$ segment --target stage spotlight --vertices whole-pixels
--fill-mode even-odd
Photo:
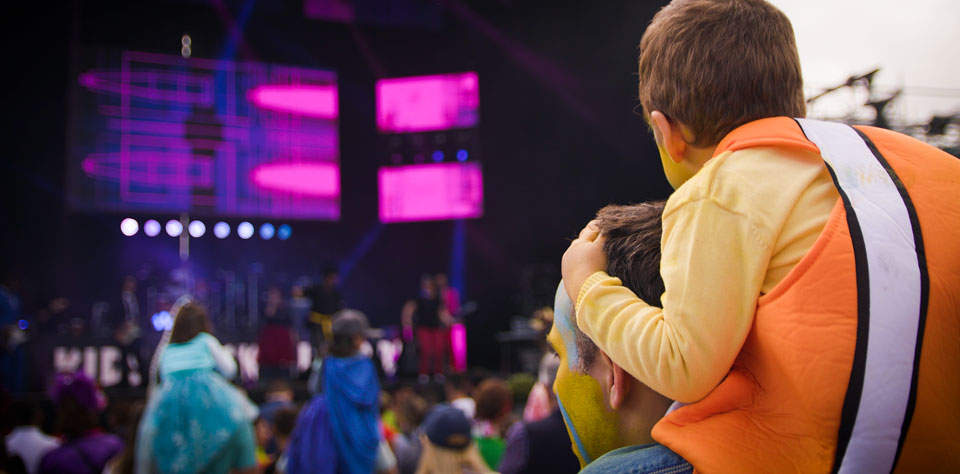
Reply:
[[[237,230],[238,236],[242,239],[247,239],[251,238],[254,232],[254,228],[252,224],[248,222],[244,221],[238,225]]]
[[[183,227],[181,223],[177,220],[171,219],[166,223],[165,228],[167,234],[171,237],[179,237],[183,231]]]
[[[143,228],[146,235],[150,237],[154,237],[158,235],[161,231],[161,226],[159,222],[155,220],[151,219],[145,222]]]
[[[292,230],[290,226],[286,224],[282,224],[277,230],[277,237],[281,240],[285,240],[289,239],[292,233]]]
[[[29,326],[29,322],[25,320],[21,319],[22,320],[19,320],[17,325],[19,329],[23,330],[27,330]]]
[[[444,155],[443,151],[439,150],[433,151],[432,158],[434,162],[442,162],[444,159]]]
[[[260,228],[259,235],[260,233],[261,238],[265,240],[269,240],[273,237],[275,233],[275,229],[273,225],[269,223],[264,223]]]
[[[172,329],[173,319],[168,311],[161,311],[151,316],[151,322],[153,326],[156,331],[163,331]]]
[[[206,230],[205,223],[204,225],[202,221],[195,220],[189,223],[188,229],[190,236],[194,238],[198,238],[203,236]]]
[[[465,162],[468,158],[469,157],[468,152],[464,149],[459,149],[456,155],[457,159],[457,160],[461,162]]]
[[[229,236],[231,230],[229,224],[222,222],[218,222],[213,226],[213,231],[214,235],[218,238],[223,239]]]
[[[121,231],[124,235],[129,237],[135,235],[139,229],[139,225],[137,220],[130,218],[126,218],[122,220],[120,228],[121,228]]]

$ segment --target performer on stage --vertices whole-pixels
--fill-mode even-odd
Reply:
[[[446,329],[454,322],[443,299],[440,295],[435,280],[430,275],[426,275],[421,278],[421,293],[419,297],[406,303],[402,312],[402,323],[405,331],[414,331],[418,356],[418,377],[422,383],[428,381],[430,375],[442,377],[444,369],[449,337]]]
[[[128,275],[124,280],[120,299],[122,312],[114,333],[114,339],[121,351],[120,366],[121,379],[119,383],[122,387],[133,385],[130,381],[133,370],[131,363],[135,364],[136,379],[141,385],[144,383],[143,374],[144,367],[142,353],[142,341],[140,325],[140,307],[136,293],[137,289],[137,279],[132,275]]]
[[[332,339],[331,324],[333,314],[344,307],[345,303],[339,290],[339,273],[335,267],[328,267],[324,272],[321,284],[310,287],[305,293],[310,298],[312,303],[310,315],[307,324],[311,336],[316,358],[321,359],[326,353],[327,341]]]

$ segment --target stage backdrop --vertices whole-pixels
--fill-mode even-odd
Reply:
[[[159,212],[201,215],[339,220],[340,179],[338,125],[338,89],[334,72],[253,62],[202,59],[129,51],[118,53],[89,51],[75,83],[72,99],[67,170],[68,202],[75,209],[91,211]]]

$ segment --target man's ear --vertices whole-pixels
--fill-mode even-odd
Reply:
[[[671,160],[677,163],[681,162],[685,155],[684,154],[688,145],[684,139],[683,131],[679,123],[671,120],[660,111],[655,110],[650,115],[650,119],[651,127],[658,142],[667,152]]]
[[[606,392],[609,398],[609,404],[612,409],[618,409],[623,405],[633,386],[633,378],[621,367],[615,363],[604,353],[598,351],[598,355],[603,358],[609,369],[606,374],[605,378]]]

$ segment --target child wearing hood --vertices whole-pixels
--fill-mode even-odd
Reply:
[[[367,474],[374,472],[377,466],[377,457],[381,441],[379,421],[379,398],[380,386],[376,370],[371,359],[359,352],[369,327],[366,317],[359,311],[347,309],[337,312],[332,319],[333,341],[320,369],[322,392],[313,398],[303,411],[297,422],[289,447],[287,473],[294,474],[301,472],[334,472],[346,474],[360,473]],[[329,450],[329,443],[321,442],[332,439],[335,450]]]

